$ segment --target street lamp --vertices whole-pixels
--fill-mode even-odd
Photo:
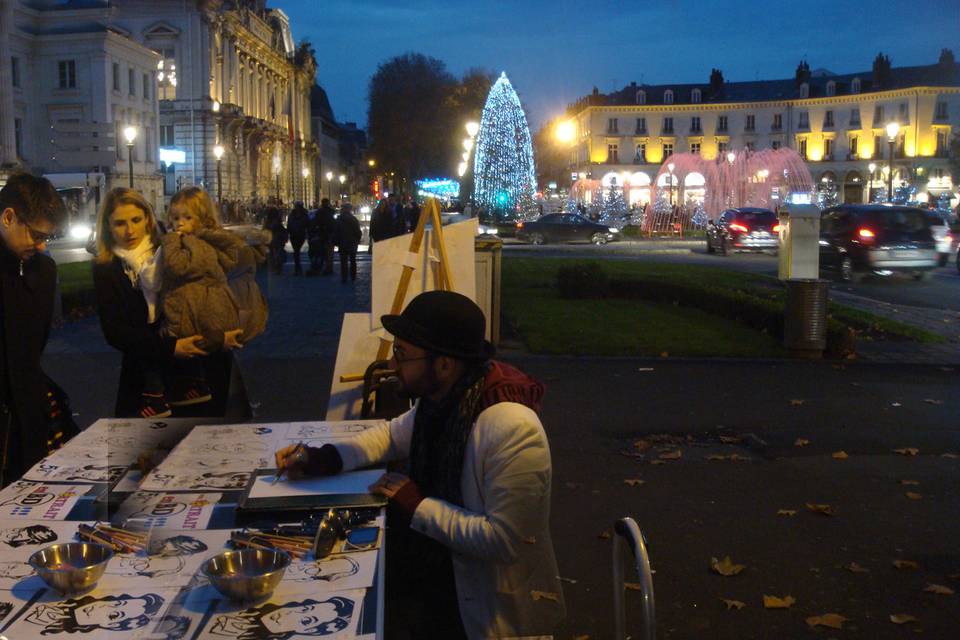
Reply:
[[[479,125],[476,121],[471,121],[466,123],[465,127],[468,134],[471,138],[476,137],[479,130]]]
[[[728,162],[732,164],[735,161],[736,157],[735,153],[731,151],[732,152],[728,152],[727,157]]]
[[[332,198],[332,189],[331,182],[333,178],[333,171],[329,171],[324,175],[327,181],[328,187],[328,198]]]
[[[889,148],[889,154],[888,163],[889,169],[888,178],[887,201],[892,203],[893,163],[894,145],[899,132],[900,126],[898,122],[894,121],[886,124],[886,130]]]
[[[222,199],[222,182],[221,161],[224,154],[224,147],[218,144],[212,149],[217,162],[217,200],[219,204]]]
[[[555,136],[558,142],[565,144],[573,142],[575,135],[575,127],[572,121],[567,121],[558,124],[555,130]]]
[[[127,143],[129,167],[129,187],[132,191],[134,187],[133,174],[133,150],[138,131],[136,127],[131,125],[124,128],[123,133]]]
[[[472,150],[473,146],[474,143],[472,138],[468,138],[463,140],[463,148],[468,152]]]
[[[273,160],[273,171],[275,176],[276,186],[276,197],[278,206],[280,202],[280,183],[281,161],[279,154],[275,153]]]
[[[338,180],[341,186],[340,189],[340,196],[344,195],[343,194],[343,186],[346,180],[346,175],[342,174],[338,175]]]
[[[462,178],[465,174],[467,169],[467,163],[465,162],[461,162],[458,166],[458,176]]]
[[[307,198],[307,180],[310,173],[308,167],[302,167],[303,184],[302,189],[304,206],[306,206]]]
[[[875,173],[878,165],[872,162],[868,164],[868,169],[870,173],[870,182],[868,186],[868,203],[872,203],[872,192],[874,184],[875,178]]]
[[[370,168],[374,168],[376,165],[376,163],[374,159],[369,159],[368,161],[368,165]]]

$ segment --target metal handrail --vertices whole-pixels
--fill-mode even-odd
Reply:
[[[643,640],[655,640],[655,607],[653,585],[648,553],[643,535],[635,521],[630,516],[615,521],[614,526],[613,555],[613,584],[614,596],[615,640],[627,640],[628,637]],[[626,629],[625,582],[626,568],[631,560],[635,567],[640,587],[642,621],[639,635],[628,634]]]

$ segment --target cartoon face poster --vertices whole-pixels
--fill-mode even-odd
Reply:
[[[29,557],[38,550],[51,544],[77,541],[76,534],[80,522],[54,521],[27,521],[15,519],[2,519],[0,523],[0,590],[9,590],[24,586],[20,581],[31,576],[34,572],[28,563]],[[43,586],[36,577],[37,586]]]
[[[124,527],[140,529],[164,528],[171,529],[200,530],[205,529],[222,494],[218,493],[166,493],[138,491],[129,496],[120,506],[114,520]]]
[[[230,534],[228,530],[193,531],[185,530],[167,530],[153,529],[151,533],[149,545],[145,552],[134,554],[117,554],[109,562],[99,586],[114,591],[130,589],[142,584],[158,585],[163,588],[187,586],[197,574],[202,563],[214,555],[223,551]]]
[[[13,483],[0,492],[0,518],[12,518],[26,520],[64,520],[76,504],[90,489],[89,485],[62,485],[25,481],[21,480]]]

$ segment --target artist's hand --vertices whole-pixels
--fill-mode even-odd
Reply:
[[[281,449],[275,452],[275,459],[278,470],[284,470],[288,478],[292,480],[296,480],[304,477],[307,473],[307,466],[310,447],[305,446],[298,449],[298,445],[294,444]]]
[[[176,341],[174,356],[181,359],[186,359],[198,356],[204,356],[209,355],[197,345],[204,339],[200,334],[185,338],[181,338]]]
[[[389,472],[384,474],[373,484],[367,488],[372,493],[382,495],[389,499],[394,497],[403,487],[413,481],[406,475],[394,472]]]
[[[224,349],[226,350],[243,349],[243,344],[238,340],[243,333],[243,329],[236,329],[234,330],[224,332]]]

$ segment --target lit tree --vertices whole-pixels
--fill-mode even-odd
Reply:
[[[506,76],[503,72],[491,89],[483,110],[476,145],[474,176],[474,202],[493,211],[508,211],[523,210],[531,205],[536,187],[535,171],[531,138],[526,118],[518,97]]]
[[[624,223],[624,219],[629,211],[623,195],[623,189],[615,183],[610,186],[607,196],[603,201],[601,220],[604,224],[608,224],[619,228]]]

